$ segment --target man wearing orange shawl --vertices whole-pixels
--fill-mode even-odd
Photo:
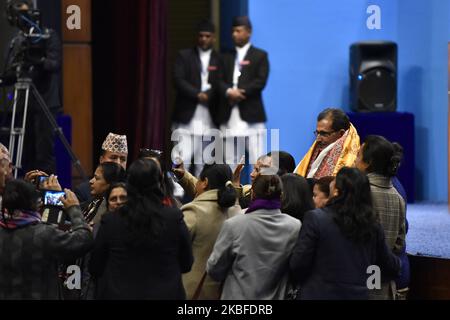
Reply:
[[[353,167],[360,145],[360,139],[356,130],[349,120],[348,116],[340,109],[332,108],[328,108],[320,113],[317,120],[317,128],[315,132],[316,138],[314,143],[295,170],[294,172],[304,177],[318,179],[325,176],[335,176],[340,169],[345,166]]]

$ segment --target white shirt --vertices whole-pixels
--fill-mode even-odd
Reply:
[[[265,127],[264,123],[256,123],[250,124],[243,120],[242,120],[239,109],[238,105],[233,105],[231,113],[230,118],[227,123],[221,126],[222,131],[224,136],[249,136],[253,134],[258,130],[264,129]],[[242,63],[248,51],[251,46],[250,42],[242,47],[236,47],[236,56],[234,69],[233,76],[233,89],[238,88],[238,84],[239,78],[241,74]]]
[[[212,87],[211,86],[208,82],[209,73],[209,69],[208,71],[212,50],[213,49],[211,49],[204,51],[202,49],[198,48],[200,61],[201,61],[201,91],[203,92],[208,90]]]
[[[202,136],[205,130],[207,130],[213,127],[213,125],[210,113],[208,107],[198,102],[193,116],[191,120],[188,124],[178,124],[173,126],[171,130],[179,129],[183,129],[188,131],[190,135],[197,135]],[[210,89],[211,87],[210,83],[208,83],[210,58],[212,53],[212,49],[207,50],[205,51],[199,48],[197,48],[199,54],[199,58],[201,63],[201,91],[204,92]]]
[[[233,88],[237,88],[238,86],[238,81],[241,74],[241,64],[245,57],[251,45],[250,41],[249,43],[248,43],[242,47],[236,47],[236,53],[237,51],[235,62],[235,64],[233,76]]]

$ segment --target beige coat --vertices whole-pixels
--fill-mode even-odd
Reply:
[[[206,269],[206,263],[211,253],[223,223],[228,218],[241,213],[241,207],[237,205],[227,209],[223,209],[217,204],[218,190],[208,190],[198,196],[191,202],[181,207],[184,215],[184,219],[192,238],[192,246],[194,258],[194,262],[190,272],[183,275],[183,284],[185,288],[187,299],[192,299],[193,296]],[[218,299],[220,294],[220,284],[216,282],[207,276],[198,299],[203,299],[207,300],[214,299]],[[183,183],[184,181],[196,179],[187,172],[180,183],[184,188]]]

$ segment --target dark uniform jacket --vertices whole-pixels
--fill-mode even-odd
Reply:
[[[202,67],[197,46],[196,48],[185,49],[180,51],[176,59],[174,70],[174,80],[176,91],[177,91],[175,105],[172,118],[173,122],[185,124],[190,122],[195,112],[197,104],[199,103],[197,96],[201,92],[201,71]],[[208,96],[209,100],[208,107],[213,121],[215,121],[216,108],[218,103],[217,84],[220,66],[219,57],[216,51],[212,50],[208,71],[208,81],[211,85],[211,89],[205,92]]]
[[[241,74],[238,81],[238,89],[244,89],[246,98],[238,104],[241,118],[248,123],[258,123],[266,121],[266,115],[262,98],[262,92],[266,85],[269,73],[269,65],[268,56],[266,52],[251,45],[240,66],[241,70]],[[233,87],[233,77],[236,60],[236,50],[223,56],[223,73],[221,73],[221,80],[219,83],[219,89],[221,98],[221,103],[217,120],[221,124],[227,123],[231,115],[232,106],[226,98],[226,90]]]

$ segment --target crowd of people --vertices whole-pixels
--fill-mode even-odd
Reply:
[[[199,23],[196,47],[180,51],[175,64],[174,77],[177,93],[172,128],[182,135],[178,149],[181,160],[171,167],[172,158],[157,150],[142,147],[137,158],[128,163],[127,136],[110,133],[103,143],[98,165],[91,180],[78,185],[74,190],[62,189],[56,176],[44,171],[52,166],[37,166],[20,180],[12,177],[13,166],[8,149],[0,143],[0,299],[148,299],[191,300],[348,299],[405,299],[408,291],[409,271],[405,239],[407,230],[406,199],[401,194],[402,187],[396,176],[402,157],[402,147],[379,136],[367,136],[361,144],[358,132],[341,109],[327,108],[318,115],[314,143],[298,164],[290,153],[278,149],[261,155],[262,135],[266,120],[262,96],[269,72],[268,53],[250,44],[252,26],[248,17],[236,17],[233,21],[232,37],[235,47],[232,52],[222,55],[213,50],[215,26],[207,20]],[[190,168],[191,159],[203,151],[202,136],[210,128],[220,129],[225,139],[223,159],[207,164],[203,161]],[[63,191],[64,221],[56,224],[60,219],[42,219],[44,209],[51,213],[41,199],[44,191]],[[241,160],[246,150],[254,160],[248,185],[241,185],[241,174],[245,165]],[[246,138],[245,149],[234,152],[236,138]],[[372,284],[369,280],[373,265],[381,272]]]
[[[2,211],[0,222],[0,297],[4,299],[226,299],[405,299],[408,283],[408,263],[406,253],[406,202],[394,185],[399,185],[396,175],[402,158],[402,147],[379,136],[367,136],[360,147],[357,132],[341,109],[326,109],[318,116],[316,141],[297,167],[293,158],[288,152],[276,151],[260,156],[251,173],[251,185],[241,185],[239,177],[243,164],[237,165],[234,172],[228,164],[216,163],[204,165],[198,177],[186,170],[182,162],[178,166],[168,169],[167,160],[161,151],[142,148],[138,158],[127,167],[128,153],[126,136],[110,133],[103,144],[98,166],[89,184],[89,195],[80,202],[74,192],[66,189],[61,201],[67,214],[64,226],[42,222],[42,190],[62,191],[57,179],[53,174],[41,184],[35,182],[46,172],[32,170],[22,179],[13,179],[8,149],[1,145],[0,180]],[[71,264],[80,267],[80,286],[70,289],[70,275],[66,271]],[[368,284],[370,266],[377,266],[381,272],[373,287]],[[326,120],[328,127],[321,126]]]

